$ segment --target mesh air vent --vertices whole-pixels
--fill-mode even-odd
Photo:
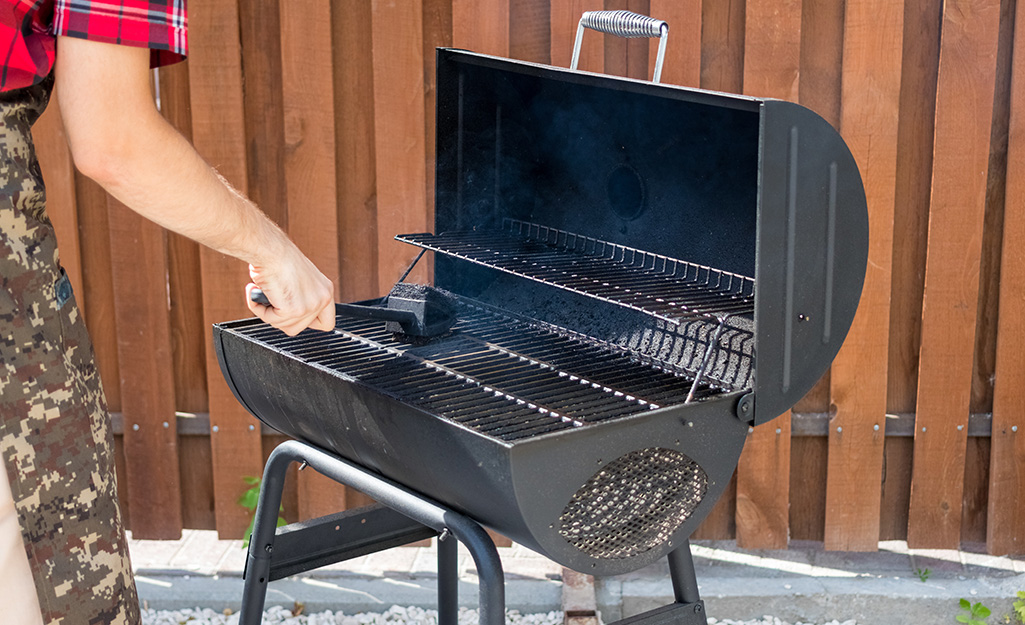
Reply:
[[[596,559],[621,559],[636,556],[665,542],[682,523],[687,520],[704,497],[707,487],[707,474],[697,463],[679,452],[662,448],[650,448],[626,454],[605,466],[574,494],[560,516],[560,535],[583,552]]]

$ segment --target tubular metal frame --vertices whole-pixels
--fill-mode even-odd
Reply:
[[[305,443],[291,439],[279,445],[272,452],[265,467],[244,574],[244,585],[239,625],[261,625],[268,581],[275,579],[271,562],[284,556],[275,554],[275,540],[278,536],[277,521],[287,468],[294,462],[310,467],[325,476],[368,495],[384,506],[439,534],[438,553],[438,625],[458,625],[458,581],[457,540],[465,545],[473,558],[479,578],[479,625],[505,625],[504,573],[496,547],[487,532],[475,521],[348,461]],[[700,598],[689,543],[685,542],[667,557],[675,602],[617,622],[610,625],[707,625],[703,603]],[[371,552],[404,543],[399,538],[382,535],[369,542]],[[290,570],[308,570],[327,563],[325,559],[313,557],[304,565],[292,565]],[[311,541],[323,543],[323,538],[315,535],[316,525],[296,532],[311,532]],[[331,561],[347,559],[341,556]]]
[[[439,533],[438,567],[439,625],[456,625],[458,613],[457,585],[458,579],[456,544],[452,537],[465,545],[473,558],[479,576],[479,613],[481,625],[503,625],[505,617],[504,574],[495,545],[483,528],[476,522],[378,475],[308,444],[292,440],[281,444],[272,451],[265,467],[252,535],[247,556],[244,587],[239,625],[260,625],[268,583],[270,579],[279,510],[287,467],[294,462],[304,464],[329,478],[366,494],[385,506]]]

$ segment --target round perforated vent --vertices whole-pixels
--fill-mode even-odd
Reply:
[[[679,452],[662,448],[649,448],[626,454],[605,466],[574,494],[560,516],[560,535],[583,552],[596,559],[619,559],[633,557],[664,543],[681,524],[689,518],[706,493],[708,476],[697,463]]]

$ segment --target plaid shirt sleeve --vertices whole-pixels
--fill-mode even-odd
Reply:
[[[156,67],[180,61],[187,55],[187,22],[185,0],[55,0],[52,28],[53,35],[73,37],[96,41],[151,49],[151,66]]]

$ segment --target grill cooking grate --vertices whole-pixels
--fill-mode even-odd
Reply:
[[[397,240],[539,282],[643,312],[676,324],[684,320],[699,318],[721,320],[732,315],[751,315],[754,310],[754,279],[734,274],[532,223],[506,219],[502,230],[443,233],[436,235],[426,233],[395,236]]]
[[[623,417],[666,406],[685,403],[694,386],[694,376],[674,374],[632,357],[625,348],[502,314],[489,307],[462,302],[452,334],[423,345],[410,345],[397,340],[382,322],[338,317],[336,330],[330,333],[307,331],[293,338],[256,320],[242,322],[230,329],[256,342],[310,364],[359,381],[401,401],[504,441],[509,441]],[[707,382],[697,385],[696,398],[701,399],[730,390]]]
[[[649,448],[628,453],[605,466],[576,492],[560,516],[560,535],[583,552],[598,559],[618,559],[632,557],[663,544],[692,513],[704,498],[708,481],[707,474],[698,464],[683,454],[665,448]]]

